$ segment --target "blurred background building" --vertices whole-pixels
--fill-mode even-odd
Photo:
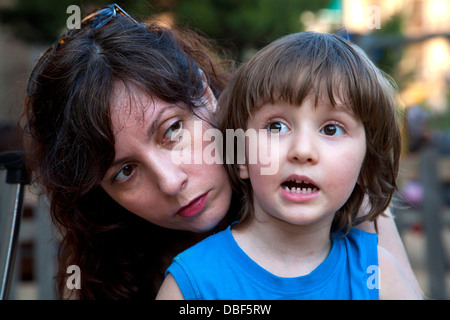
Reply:
[[[407,133],[416,130],[427,146],[437,146],[437,183],[443,206],[438,208],[439,229],[425,226],[424,209],[427,191],[421,179],[421,148],[413,149],[406,143],[399,182],[403,195],[401,207],[412,210],[396,210],[398,225],[412,264],[424,292],[430,298],[446,299],[450,297],[449,254],[450,241],[448,192],[450,168],[439,162],[450,155],[450,0],[219,0],[116,0],[118,4],[132,15],[142,19],[157,19],[167,24],[188,25],[216,40],[239,65],[264,45],[285,34],[307,30],[338,33],[361,46],[378,66],[394,78],[399,88],[401,106],[411,121],[405,124],[405,138],[413,137]],[[84,14],[112,1],[95,0],[0,0],[0,128],[1,150],[20,148],[14,129],[21,111],[28,77],[39,56],[64,32],[70,13],[66,12],[68,5],[78,5]],[[29,194],[24,215],[20,249],[16,265],[15,284],[11,299],[54,299],[52,276],[56,251],[55,235],[51,231],[44,201]],[[0,190],[0,201],[8,201],[7,190],[2,186]],[[0,232],[8,210],[0,209]],[[439,236],[431,242],[425,229],[434,231]],[[435,281],[441,282],[441,287],[436,289]],[[433,264],[443,265],[435,270]]]
[[[380,61],[379,66],[396,78],[399,83],[404,103],[408,106],[419,103],[424,103],[432,110],[438,112],[444,112],[448,103],[447,99],[450,74],[450,1],[446,0],[344,0],[332,2],[336,5],[326,9],[319,10],[317,14],[303,13],[302,18],[312,22],[306,26],[312,30],[327,32],[332,31],[344,25],[348,33],[366,37],[358,43],[371,54],[373,59]],[[391,65],[384,64],[380,53],[393,54],[389,51],[396,51],[396,63]]]

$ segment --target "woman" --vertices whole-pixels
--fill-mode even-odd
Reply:
[[[171,157],[176,142],[182,138],[183,132],[193,132],[197,123],[201,122],[202,132],[214,126],[216,100],[227,81],[227,74],[223,64],[212,59],[211,46],[196,34],[164,29],[156,24],[147,26],[137,22],[116,5],[110,5],[86,17],[79,30],[71,30],[46,52],[37,64],[30,78],[24,113],[26,121],[30,167],[36,174],[36,180],[50,200],[51,216],[61,233],[57,282],[60,295],[84,299],[113,299],[154,298],[163,278],[164,272],[174,255],[236,217],[229,216],[224,221],[230,205],[239,206],[238,197],[232,197],[231,185],[222,164],[175,164]],[[380,242],[389,244],[388,249],[409,267],[401,241],[391,237],[398,235],[391,218],[379,219]],[[66,270],[69,265],[78,265],[81,271],[81,289],[69,293],[66,287]],[[185,142],[184,149],[193,151],[193,158],[206,147],[201,139],[203,148],[191,148],[191,144]],[[372,223],[360,226],[369,232],[373,227]],[[203,135],[193,135],[193,146]],[[385,230],[395,232],[384,235]]]

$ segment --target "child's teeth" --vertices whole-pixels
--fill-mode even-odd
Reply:
[[[294,187],[290,188],[288,186],[284,186],[285,190],[292,193],[296,193],[309,194],[317,191],[317,188],[298,188]]]

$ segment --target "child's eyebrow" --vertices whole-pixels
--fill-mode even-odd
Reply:
[[[333,104],[330,102],[326,103],[326,104],[329,108],[344,112],[351,113],[353,114],[353,109],[348,105],[344,103],[338,102],[337,102],[334,104]]]
[[[355,111],[354,112],[353,108],[346,104],[340,103],[332,104],[331,102],[326,104],[329,109],[332,110],[336,110],[334,111],[345,113],[350,116],[354,118],[357,118]]]
[[[335,104],[334,106],[330,104],[331,108],[333,108],[337,110],[338,111],[348,112],[353,113],[352,107],[351,109],[348,105],[344,104]]]

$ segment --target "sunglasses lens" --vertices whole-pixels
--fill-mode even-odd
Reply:
[[[94,19],[92,23],[92,27],[93,29],[97,29],[101,27],[107,23],[115,16],[116,12],[115,8],[107,7],[106,8],[100,9]]]

